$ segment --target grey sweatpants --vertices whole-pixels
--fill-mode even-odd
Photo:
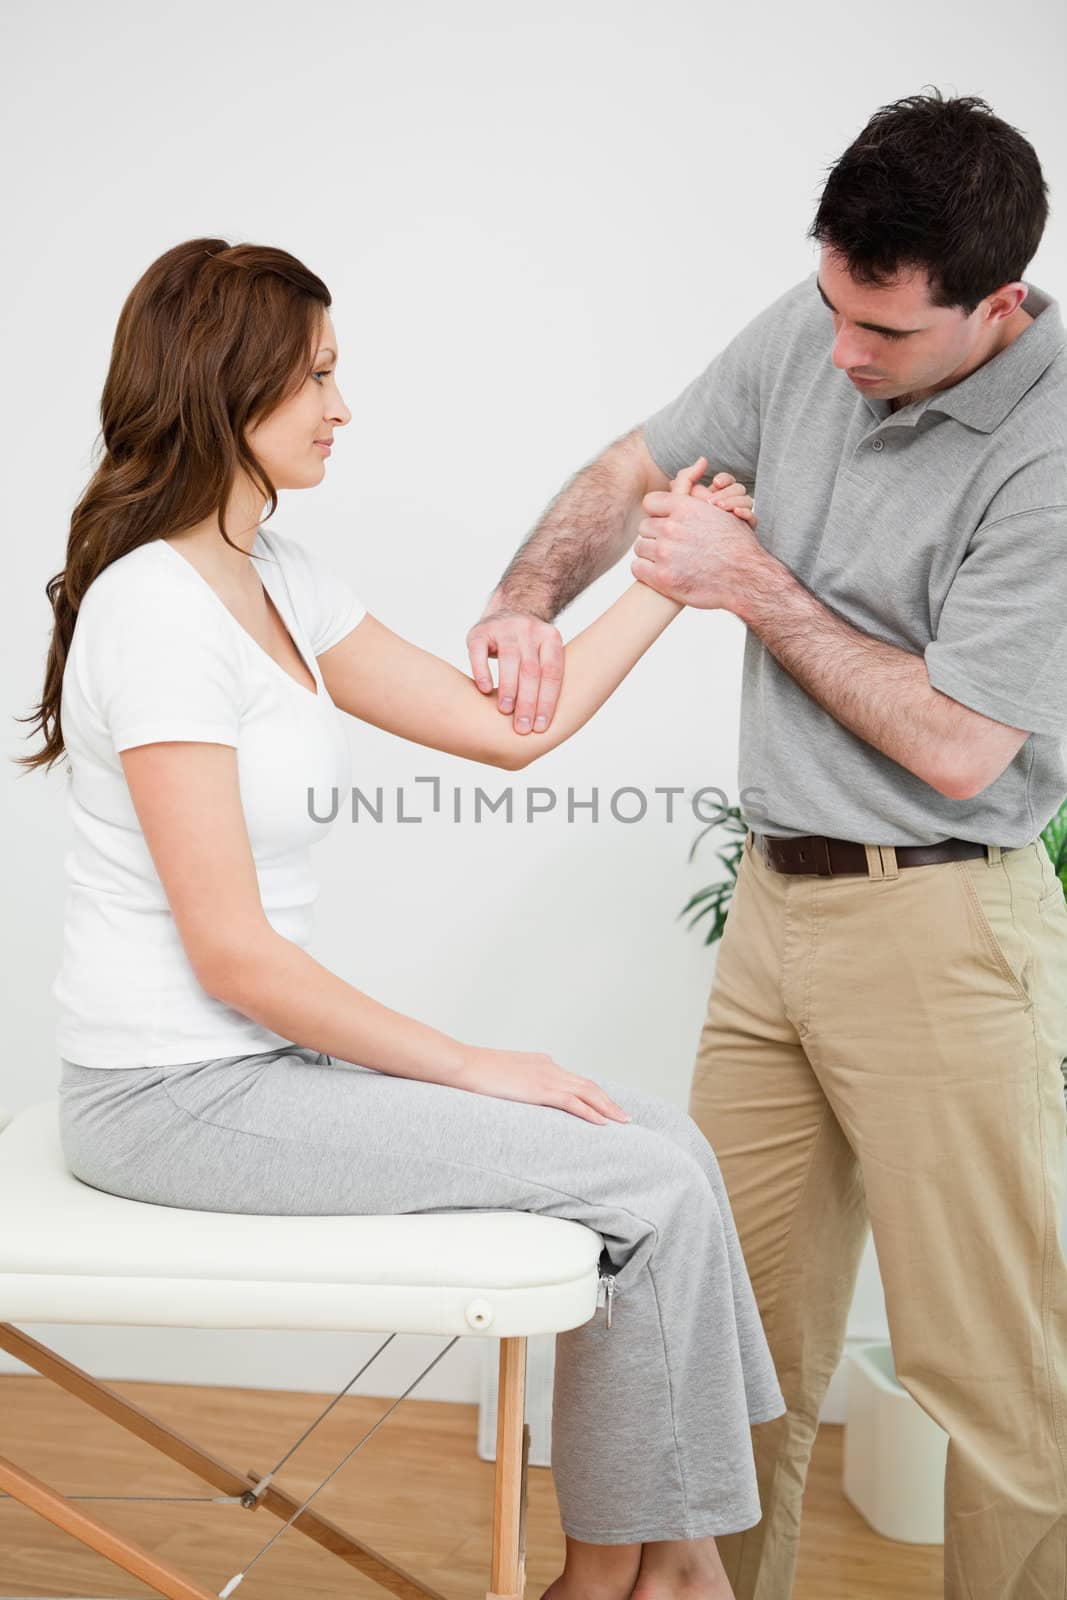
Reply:
[[[587,1323],[557,1334],[552,1431],[552,1468],[564,1533],[587,1542],[604,1544],[703,1537],[748,1529],[761,1519],[749,1425],[785,1414],[785,1404],[763,1331],[716,1156],[689,1114],[653,1094],[603,1077],[596,1080],[634,1121],[597,1124],[566,1111],[388,1074],[294,1045],[270,1052],[157,1067],[98,1069],[63,1061],[59,1093],[62,1148],[72,1174],[94,1187],[140,1201],[191,1209],[262,1214],[363,1214],[512,1209],[581,1221],[599,1233],[616,1286],[610,1330],[602,1306]]]

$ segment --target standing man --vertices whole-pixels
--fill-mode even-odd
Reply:
[[[717,1153],[789,1412],[753,1429],[763,1517],[755,1527],[716,1541],[737,1600],[785,1600],[792,1589],[805,1478],[821,1403],[842,1352],[859,1260],[872,1225],[899,1381],[949,1435],[945,1490],[945,1595],[951,1600],[1062,1600],[1067,1594],[1067,1266],[1059,1242],[1067,1136],[1061,1063],[1067,1055],[1067,905],[1039,834],[1067,795],[1067,351],[1058,302],[1023,277],[1047,223],[1047,189],[1034,148],[977,97],[943,99],[938,91],[881,107],[830,171],[809,236],[821,245],[819,267],[751,320],[676,399],[577,473],[515,556],[467,643],[475,679],[489,693],[488,656],[499,657],[499,704],[532,739],[551,720],[561,677],[560,638],[550,619],[634,543],[633,575],[665,594],[746,622],[739,772],[746,841],[695,1065],[690,1112]],[[756,531],[698,497],[669,492],[670,477],[699,457],[755,486]],[[646,1545],[642,1570],[654,1580],[659,1551]]]

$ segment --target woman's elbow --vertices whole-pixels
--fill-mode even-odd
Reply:
[[[504,771],[520,771],[544,754],[545,747],[540,740],[535,744],[532,739],[521,735],[513,734],[509,733],[491,748],[483,751],[478,758],[485,764]]]
[[[509,744],[492,758],[493,764],[501,770],[512,771],[523,770],[532,760],[536,759],[536,753],[524,748],[521,736],[515,736],[515,745]]]
[[[535,763],[564,742],[566,735],[555,735],[549,730],[543,733],[514,736],[514,742],[509,746],[505,755],[501,762],[508,770],[516,771],[525,769]]]

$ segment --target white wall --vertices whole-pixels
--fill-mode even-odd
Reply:
[[[935,83],[946,93],[979,93],[1034,141],[1053,189],[1054,216],[1029,276],[1058,294],[1064,287],[1063,13],[1055,0],[1004,9],[982,0],[960,15],[913,0],[863,11],[827,0],[733,8],[695,0],[422,4],[187,4],[179,10],[108,1],[28,8],[8,24],[3,72],[8,246],[2,259],[3,431],[7,443],[4,704],[23,716],[39,695],[50,617],[42,587],[62,564],[71,507],[87,479],[114,320],[132,283],[161,251],[196,233],[275,243],[300,256],[330,284],[341,349],[340,383],[354,415],[315,494],[283,494],[275,525],[318,547],[357,582],[374,614],[422,645],[465,667],[464,635],[510,554],[562,480],[608,441],[670,398],[751,315],[815,264],[804,235],[826,170],[878,105]],[[714,956],[674,918],[691,889],[719,872],[712,850],[685,864],[696,822],[663,822],[338,824],[321,848],[317,957],[382,1000],[474,1042],[550,1051],[575,1071],[648,1086],[684,1105]],[[575,743],[516,776],[461,763],[353,724],[357,783],[393,786],[433,773],[471,797],[476,784],[614,788],[719,785],[735,804],[741,626],[730,614],[685,613]],[[58,963],[66,833],[62,773],[20,778],[9,764],[3,969],[9,981],[0,1098],[17,1108],[55,1092],[51,983]],[[357,1340],[73,1329],[40,1334],[100,1374],[325,1388],[354,1371]],[[884,1304],[870,1246],[852,1314],[852,1335],[884,1334]],[[623,562],[564,614],[565,633],[577,631],[631,581]],[[475,1398],[473,1351],[452,1354],[420,1394]],[[12,721],[5,752],[29,749]]]

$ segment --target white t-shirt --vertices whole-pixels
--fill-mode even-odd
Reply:
[[[265,915],[276,931],[303,948],[308,945],[318,888],[308,853],[341,811],[351,787],[351,757],[343,716],[327,693],[316,657],[344,637],[367,613],[346,582],[296,541],[260,526],[252,548],[257,572],[317,684],[317,694],[298,682],[256,642],[186,557],[159,538],[116,559],[92,581],[81,602],[62,679],[61,722],[70,768],[66,791],[74,845],[65,858],[67,883],[61,967],[50,991],[58,1005],[57,1047],[60,1058],[102,1068],[161,1065],[268,1051],[290,1041],[206,993],[193,972],[130,797],[118,751],[146,743],[170,740],[207,741],[236,747],[241,798]]]

